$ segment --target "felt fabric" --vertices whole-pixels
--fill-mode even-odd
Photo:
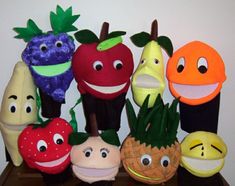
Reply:
[[[120,123],[121,113],[123,109],[125,103],[125,99],[126,93],[123,93],[115,98],[110,100],[101,99],[93,96],[90,94],[82,94],[82,102],[86,119],[86,125],[85,129],[88,133],[91,132],[91,127],[89,121],[90,114],[95,113],[96,115],[98,130],[114,129],[118,131],[120,127]]]
[[[17,143],[18,137],[24,128],[29,124],[36,121],[37,119],[36,93],[36,88],[34,84],[33,79],[29,70],[27,66],[24,62],[18,62],[15,66],[11,77],[6,88],[3,96],[0,114],[0,127],[3,139],[7,150],[14,165],[18,166],[23,162],[22,158],[19,153]]]

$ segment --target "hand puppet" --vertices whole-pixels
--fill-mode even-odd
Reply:
[[[64,11],[60,6],[57,6],[56,13],[52,12],[50,14],[50,20],[52,31],[44,33],[38,27],[33,20],[29,19],[26,28],[19,28],[17,27],[13,29],[19,34],[15,37],[22,39],[28,43],[25,49],[22,54],[22,59],[29,67],[35,82],[36,86],[39,88],[42,101],[42,116],[48,118],[60,117],[61,104],[65,102],[65,94],[70,85],[73,78],[73,75],[71,67],[71,60],[75,47],[74,40],[67,32],[75,31],[78,29],[72,24],[77,20],[80,15],[72,15],[72,6]]]
[[[178,171],[178,178],[179,184],[185,186],[190,182],[191,185],[209,185],[218,186],[223,185],[221,180],[221,176],[219,175],[219,171],[224,167],[225,157],[227,153],[227,149],[226,145],[221,138],[217,135],[213,133],[204,131],[198,131],[188,134],[181,143],[181,147],[182,153],[181,160],[180,164],[181,166]]]
[[[109,24],[105,22],[102,27],[100,39],[92,32],[88,30],[81,30],[75,33],[75,37],[81,44],[74,53],[72,60],[72,68],[74,73],[74,77],[77,82],[78,89],[82,96],[82,100],[86,121],[86,131],[90,132],[90,127],[88,122],[90,114],[95,114],[97,121],[99,130],[115,129],[117,131],[120,127],[120,116],[125,103],[125,98],[130,82],[130,78],[132,74],[134,65],[133,62],[133,57],[131,51],[126,45],[122,44],[121,36],[125,34],[125,32],[119,31],[108,33]]]
[[[105,131],[100,134],[98,132],[97,124],[96,120],[95,115],[92,114],[89,121],[91,122],[92,130],[91,135],[84,133],[74,133],[70,135],[69,141],[71,145],[73,145],[71,152],[72,169],[76,177],[83,181],[88,183],[92,183],[100,181],[110,181],[114,180],[119,170],[120,162],[120,152],[118,147],[120,144],[118,136],[115,130],[111,129]]]
[[[36,88],[34,84],[33,79],[29,70],[27,66],[24,62],[19,62],[15,65],[12,76],[5,90],[2,100],[0,115],[0,127],[3,139],[7,150],[9,154],[13,164],[16,166],[20,166],[23,161],[21,156],[18,150],[18,146],[17,144],[18,138],[23,129],[29,124],[33,122],[37,121],[37,117],[36,94]]]
[[[220,97],[220,92],[222,85],[226,78],[224,64],[222,59],[218,53],[213,48],[206,44],[202,42],[198,41],[194,41],[189,43],[177,50],[169,60],[167,64],[167,69],[166,73],[168,81],[170,91],[174,97],[179,98],[180,104],[181,128],[187,132],[202,131],[217,132],[218,120]]]
[[[177,113],[177,106],[178,100],[174,100],[170,107],[169,104],[164,105],[161,98],[160,93],[151,109],[148,109],[148,102],[150,95],[147,96],[139,111],[138,116],[135,115],[135,112],[129,100],[127,101],[126,106],[127,110],[127,114],[131,131],[129,136],[125,139],[122,145],[121,152],[121,159],[124,167],[128,174],[134,179],[141,182],[148,184],[156,184],[163,183],[167,181],[173,177],[178,167],[180,160],[181,154],[180,145],[177,140],[176,135],[179,122],[179,113]]]
[[[134,101],[140,106],[142,105],[147,95],[150,94],[149,103],[148,108],[153,107],[155,100],[160,93],[162,97],[165,87],[164,64],[162,51],[161,48],[165,49],[168,55],[172,56],[173,51],[173,47],[171,41],[168,37],[164,36],[158,36],[157,20],[154,20],[152,24],[151,35],[145,32],[143,32],[136,34],[131,37],[132,42],[138,47],[144,47],[141,57],[140,62],[137,68],[133,74],[131,81],[131,85]]]

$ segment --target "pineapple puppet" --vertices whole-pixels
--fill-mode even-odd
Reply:
[[[158,36],[158,29],[157,20],[154,20],[152,24],[151,35],[149,33],[143,32],[136,34],[131,37],[132,42],[138,47],[144,47],[140,61],[139,65],[135,71],[131,80],[131,84],[134,101],[140,106],[142,105],[147,95],[150,94],[149,103],[149,107],[152,107],[156,98],[159,94],[163,94],[165,87],[164,65],[163,56],[161,48],[165,49],[168,55],[171,56],[173,52],[173,47],[171,41],[168,37],[164,36]]]
[[[180,145],[178,142],[176,137],[179,120],[179,115],[176,110],[178,100],[174,100],[170,107],[169,104],[164,105],[160,95],[157,97],[156,101],[151,109],[148,109],[148,105],[149,95],[148,95],[145,100],[139,111],[138,116],[136,116],[133,107],[128,99],[126,105],[128,118],[131,132],[129,136],[125,140],[122,145],[121,150],[121,159],[124,167],[128,174],[133,178],[138,181],[148,184],[157,184],[165,182],[174,176],[179,164],[181,154]]]
[[[49,118],[59,117],[60,115],[61,104],[65,102],[65,94],[71,83],[73,76],[71,66],[71,60],[75,47],[74,41],[72,37],[67,34],[67,32],[75,31],[78,29],[72,24],[77,20],[80,15],[72,15],[72,6],[64,11],[60,6],[57,6],[56,13],[52,12],[50,14],[50,20],[52,31],[44,33],[38,27],[33,20],[29,19],[26,28],[13,28],[19,34],[15,37],[22,39],[28,43],[25,49],[22,54],[23,61],[29,66],[31,72],[34,79],[35,85],[39,88],[40,94],[42,101],[42,116]]]

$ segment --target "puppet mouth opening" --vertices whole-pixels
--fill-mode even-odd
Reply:
[[[52,65],[38,66],[31,66],[34,71],[38,74],[42,76],[51,77],[56,76],[62,74],[71,68],[71,61],[69,61],[64,63]]]
[[[70,153],[67,154],[61,158],[58,159],[53,161],[47,162],[35,162],[36,164],[42,167],[55,167],[63,163],[64,161],[65,163],[65,160],[69,157]]]
[[[206,160],[191,158],[183,156],[182,159],[183,162],[188,166],[190,166],[190,170],[191,168],[194,172],[195,171],[203,173],[203,172],[208,173],[206,172],[211,171],[217,169],[218,167],[222,167],[224,160],[225,159],[210,160]]]
[[[140,88],[144,88],[151,89],[160,87],[160,83],[157,79],[152,76],[145,74],[144,75],[140,75],[136,77],[135,86]]]
[[[215,91],[219,84],[219,83],[212,84],[206,85],[184,85],[180,84],[172,83],[172,85],[174,89],[180,96],[190,99],[199,99],[207,96],[211,94]]]
[[[5,128],[6,128],[13,131],[22,131],[27,125],[28,124],[20,125],[14,125],[8,124],[4,124]]]
[[[88,177],[96,177],[100,178],[101,177],[105,177],[111,175],[112,175],[116,172],[117,172],[119,167],[115,166],[117,167],[107,168],[86,168],[75,165],[73,165],[73,171],[78,174],[81,175]]]
[[[111,94],[121,91],[126,85],[126,83],[116,86],[100,86],[94,85],[84,81],[88,86],[98,92],[105,94]]]

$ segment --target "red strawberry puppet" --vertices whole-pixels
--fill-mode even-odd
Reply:
[[[70,157],[71,145],[68,144],[68,138],[69,134],[73,132],[73,128],[68,122],[63,119],[59,118],[53,118],[55,119],[48,120],[42,124],[29,125],[27,128],[25,128],[19,137],[18,141],[18,145],[20,153],[27,164],[31,167],[39,170],[45,173],[52,174],[57,174],[65,170],[69,166],[70,162]]]
[[[122,44],[122,40],[121,36],[125,34],[125,32],[119,31],[108,33],[108,28],[109,24],[105,22],[101,30],[100,39],[92,32],[88,30],[81,30],[75,33],[75,37],[81,44],[75,52],[72,59],[72,67],[77,85],[78,89],[82,95],[82,99],[86,120],[88,121],[89,114],[95,114],[97,119],[99,130],[113,129],[118,130],[120,127],[120,117],[125,101],[125,96],[130,84],[130,78],[132,74],[134,66],[132,53],[126,45]],[[90,132],[90,127],[87,121],[86,128],[87,132]]]

